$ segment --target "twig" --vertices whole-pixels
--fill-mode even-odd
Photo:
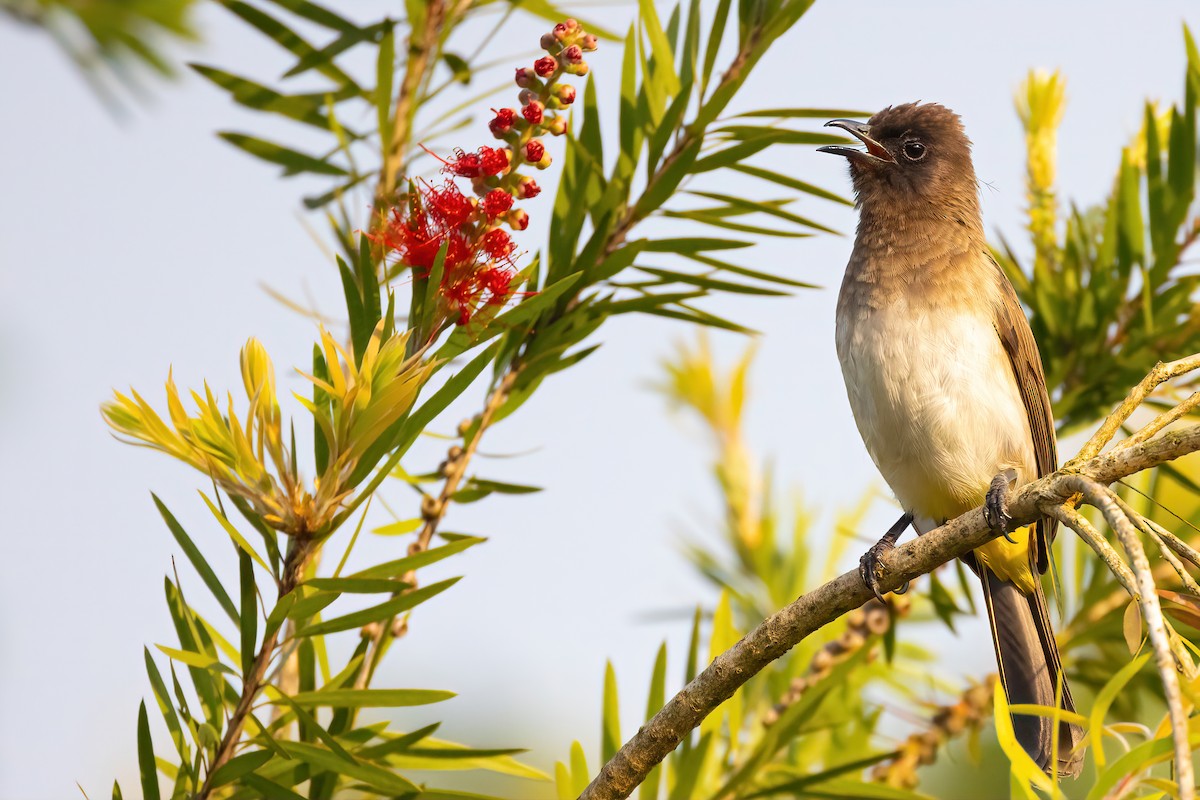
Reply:
[[[270,635],[265,637],[250,670],[243,677],[243,686],[239,701],[231,715],[225,732],[217,748],[207,771],[205,781],[195,798],[199,800],[207,800],[213,788],[211,782],[213,775],[233,756],[254,701],[264,685],[264,676],[273,657],[278,643],[281,626]],[[315,546],[306,531],[292,536],[292,544],[286,557],[278,594],[279,599],[291,592],[299,583],[309,560],[315,552]]]
[[[1071,469],[1080,463],[1096,456],[1113,437],[1129,417],[1142,403],[1156,387],[1172,378],[1200,368],[1200,353],[1169,363],[1159,362],[1106,419],[1097,431],[1081,449],[1075,458],[1064,465],[1064,469]]]
[[[581,800],[616,800],[629,796],[654,766],[661,762],[699,722],[754,675],[807,636],[873,597],[854,569],[804,595],[763,622],[729,650],[722,654],[662,708],[604,767],[581,796]],[[1076,462],[1075,472],[1058,472],[1020,488],[1009,507],[1016,526],[1033,523],[1049,507],[1064,503],[1079,490],[1081,475],[1102,485],[1200,450],[1200,424],[1164,434],[1146,442]],[[885,574],[880,587],[886,592],[976,548],[993,538],[981,510],[977,508],[885,555]],[[1191,799],[1190,766],[1180,763],[1178,772],[1184,798]],[[1179,690],[1173,664],[1168,660],[1169,681]],[[1176,751],[1186,751],[1187,740],[1176,735]],[[1139,584],[1153,591],[1147,568]],[[1137,561],[1135,548],[1130,556]]]

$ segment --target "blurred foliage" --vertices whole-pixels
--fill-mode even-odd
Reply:
[[[1089,208],[1072,204],[1060,225],[1055,174],[1057,128],[1065,102],[1064,81],[1057,75],[1033,74],[1018,93],[1017,106],[1026,130],[1030,227],[1034,254],[1032,270],[1022,267],[1022,259],[1003,237],[995,254],[1030,312],[1031,325],[1040,348],[1061,433],[1085,427],[1118,402],[1157,360],[1171,360],[1200,350],[1200,318],[1193,301],[1200,276],[1188,266],[1189,253],[1200,237],[1200,221],[1194,213],[1197,146],[1196,106],[1200,88],[1200,53],[1190,32],[1184,30],[1187,61],[1182,104],[1166,108],[1147,102],[1142,131],[1120,154],[1110,196]]]
[[[379,663],[414,622],[413,610],[455,585],[457,577],[422,586],[418,571],[482,543],[484,538],[440,531],[441,521],[454,505],[538,488],[474,475],[471,460],[487,430],[521,407],[547,377],[575,367],[600,345],[590,341],[603,323],[635,311],[721,329],[746,330],[700,306],[706,298],[732,293],[778,297],[808,283],[731,259],[766,235],[801,239],[829,229],[789,208],[798,195],[846,203],[825,189],[749,162],[772,147],[844,141],[804,127],[852,111],[792,108],[729,114],[754,65],[808,10],[809,0],[722,0],[711,10],[694,0],[661,20],[653,3],[643,0],[623,38],[542,1],[408,0],[401,18],[358,20],[347,9],[300,0],[218,0],[220,6],[292,60],[281,78],[261,82],[220,66],[193,64],[195,71],[241,106],[293,121],[306,146],[285,144],[252,132],[221,131],[221,138],[261,162],[328,183],[303,203],[328,224],[344,305],[345,337],[319,331],[295,423],[281,409],[271,359],[254,339],[241,354],[248,409],[206,388],[191,395],[194,412],[169,380],[165,416],[136,392],[119,393],[103,413],[118,436],[181,459],[213,483],[202,499],[212,516],[215,544],[192,536],[163,503],[157,509],[222,619],[210,623],[186,597],[179,574],[166,581],[167,601],[179,642],[146,654],[147,673],[170,745],[156,744],[144,704],[137,720],[142,795],[193,798],[382,796],[452,800],[468,795],[424,785],[412,772],[478,770],[535,781],[549,778],[515,759],[517,748],[474,748],[435,738],[437,724],[400,732],[359,716],[445,701],[447,690],[372,687]],[[389,477],[420,495],[415,514],[370,530],[397,541],[398,558],[379,564],[355,564],[354,550],[371,504]],[[539,42],[544,55],[514,74],[491,55],[520,14],[558,22]],[[453,401],[482,393],[480,411],[458,425],[438,466],[401,465],[417,438],[455,427],[445,412]],[[530,172],[551,166],[558,185],[548,192],[549,241],[526,256],[517,245],[538,191]],[[598,46],[623,48],[618,94],[602,103],[583,56]],[[782,732],[805,723],[816,700],[801,700],[770,737],[731,742],[723,752],[773,754]],[[715,192],[727,169],[751,175],[776,195],[764,201]],[[503,89],[516,95],[521,109],[494,109],[484,147],[457,146]],[[727,646],[750,615],[742,600],[730,600],[714,648]],[[840,661],[862,652],[870,624],[865,617],[846,628]],[[810,675],[824,692],[845,691],[824,666]],[[482,42],[460,33],[463,24],[490,14]],[[297,436],[312,436],[313,464],[299,464]],[[771,680],[777,688],[803,676],[797,661]],[[231,554],[237,565],[236,586],[217,577]],[[323,552],[340,533],[345,548],[327,564]],[[614,120],[615,140],[601,138],[602,118]],[[330,636],[353,637],[348,648],[330,643]]]
[[[175,40],[192,40],[196,36],[190,17],[197,0],[0,0],[0,12],[19,22],[44,28],[94,86],[107,93],[105,78],[110,77],[128,85],[133,83],[132,67],[143,67],[163,76],[174,75],[174,68],[161,49],[164,42]]]

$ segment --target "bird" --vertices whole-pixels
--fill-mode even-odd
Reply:
[[[1000,536],[962,558],[981,579],[1002,688],[1009,703],[1049,706],[1074,711],[1041,584],[1057,524],[1052,516],[1009,532],[1008,499],[1015,488],[1057,470],[1054,418],[1038,347],[1016,293],[987,245],[969,140],[959,115],[937,103],[890,105],[863,122],[838,118],[825,124],[853,135],[863,148],[834,145],[817,149],[847,158],[858,214],[856,237],[837,300],[835,340],[850,406],[865,447],[905,513],[860,560],[861,577],[878,597],[883,557],[910,524],[919,535],[982,504],[987,522]],[[1012,715],[1016,740],[1043,771],[1076,778],[1082,768],[1081,728],[1060,720],[1055,744],[1054,720],[1043,716]]]

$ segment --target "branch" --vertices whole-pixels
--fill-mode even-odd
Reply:
[[[662,708],[604,767],[579,800],[617,800],[625,797],[709,714],[758,672],[817,630],[874,597],[854,569],[804,595],[769,618],[711,664]],[[1103,487],[1117,480],[1200,450],[1200,424],[1077,462],[1071,471],[1060,471],[1020,488],[1010,504],[1013,527],[1030,524],[1052,509],[1065,505],[1078,491],[1083,477]],[[888,592],[996,538],[978,507],[891,552],[884,558],[885,574],[880,587]],[[1176,747],[1187,747],[1186,728],[1182,738],[1176,728]],[[1177,765],[1182,788],[1185,768],[1181,761]]]

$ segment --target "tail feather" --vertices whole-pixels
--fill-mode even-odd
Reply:
[[[1001,683],[1010,704],[1034,704],[1054,708],[1056,688],[1061,670],[1061,662],[1047,610],[1045,598],[1040,586],[1026,596],[1014,584],[1003,581],[986,569],[982,569],[984,594],[995,647]],[[1013,725],[1017,740],[1038,765],[1048,772],[1054,755],[1053,721],[1045,716],[1013,715]],[[1081,772],[1083,755],[1075,750],[1082,738],[1081,727],[1061,721],[1058,734],[1057,771],[1060,776],[1076,777]],[[1075,711],[1069,688],[1063,678],[1061,709]]]

